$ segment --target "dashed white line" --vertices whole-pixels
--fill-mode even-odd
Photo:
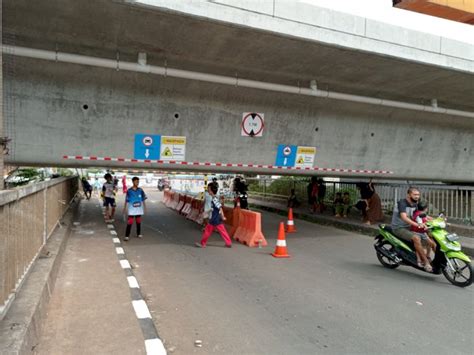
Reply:
[[[116,253],[119,254],[124,254],[124,249],[121,247],[116,247]]]
[[[135,300],[131,302],[133,303],[132,304],[136,314],[137,318],[140,319],[152,318],[148,308],[144,300]]]
[[[128,260],[120,260],[121,267],[124,269],[131,269],[131,266]]]
[[[108,224],[107,227],[110,229],[114,229],[114,226],[112,224]]]
[[[120,239],[118,238],[113,238],[112,241],[113,239],[113,243],[118,243],[119,244],[120,243]]]
[[[111,230],[110,233],[112,235],[117,235],[117,232],[115,230]]]
[[[128,283],[130,288],[140,288],[137,280],[134,276],[128,276],[127,279]]]
[[[167,353],[165,348],[161,340],[157,338],[153,339],[151,339],[145,340],[145,346],[147,355],[166,355]]]

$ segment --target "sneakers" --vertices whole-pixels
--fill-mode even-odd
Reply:
[[[232,248],[232,244],[228,244],[224,246],[227,248]]]
[[[129,241],[129,237],[127,236],[125,236],[124,239],[124,241]]]
[[[200,242],[196,242],[195,245],[196,247],[201,248],[205,248],[205,246],[203,246]]]
[[[141,239],[142,237],[143,239],[143,235],[139,234],[141,235],[137,235],[136,237]]]

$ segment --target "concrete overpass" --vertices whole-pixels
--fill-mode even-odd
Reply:
[[[420,32],[321,8],[303,2],[269,1],[91,1],[55,0],[43,2],[3,0],[4,106],[4,132],[12,139],[6,163],[20,165],[108,166],[179,170],[242,171],[273,174],[323,174],[329,176],[365,176],[473,182],[474,122],[474,45],[431,33]],[[186,137],[185,154],[175,161],[152,157],[136,157],[136,134]],[[279,145],[317,147],[313,167],[279,167],[276,158]],[[262,137],[242,137],[242,117],[247,112],[264,113],[265,125]]]

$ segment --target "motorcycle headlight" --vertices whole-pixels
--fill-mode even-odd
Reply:
[[[446,237],[446,239],[450,241],[450,242],[454,242],[458,240],[459,240],[459,236],[455,233],[451,233],[453,234],[448,234]]]

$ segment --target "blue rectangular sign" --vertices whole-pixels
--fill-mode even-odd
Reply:
[[[297,152],[297,146],[295,145],[291,145],[280,144],[278,147],[276,159],[275,166],[289,167],[293,167],[295,165]]]
[[[140,160],[148,159],[159,160],[160,156],[161,140],[161,135],[139,134],[135,134],[134,153],[134,159],[142,159]]]

